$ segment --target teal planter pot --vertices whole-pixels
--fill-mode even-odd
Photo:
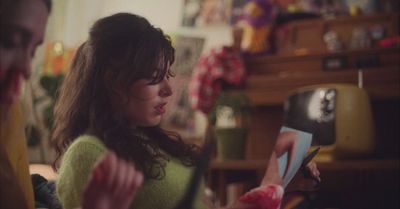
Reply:
[[[222,129],[217,129],[216,128],[215,133],[217,148],[217,159],[220,160],[237,160],[244,159],[245,142],[247,134],[247,129],[243,128],[224,128]]]

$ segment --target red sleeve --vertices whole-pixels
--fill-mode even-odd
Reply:
[[[284,191],[282,186],[273,184],[269,185],[267,185],[256,188],[248,192],[242,196],[240,197],[239,201],[246,204],[253,205],[252,209],[279,209],[283,195]]]

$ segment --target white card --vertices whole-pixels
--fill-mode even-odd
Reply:
[[[299,169],[307,152],[311,145],[312,139],[312,134],[310,133],[283,126],[280,132],[290,131],[294,131],[297,132],[299,137],[297,141],[297,146],[293,154],[292,152],[291,160],[288,159],[289,154],[286,152],[280,156],[278,156],[278,159],[279,173],[283,180],[283,186],[286,187],[295,175]],[[288,165],[289,162],[289,167]]]

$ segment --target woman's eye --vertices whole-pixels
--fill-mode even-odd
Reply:
[[[22,37],[20,35],[16,34],[2,34],[1,37],[1,45],[5,47],[6,48],[15,48],[20,46],[21,44],[22,46]]]

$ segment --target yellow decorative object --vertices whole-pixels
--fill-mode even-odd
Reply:
[[[242,26],[243,30],[242,34],[241,47],[242,51],[248,54],[258,54],[270,52],[271,48],[269,41],[271,35],[272,29],[272,21],[273,17],[272,10],[272,5],[268,1],[258,0],[252,0],[247,3],[243,8],[244,14],[244,18]]]
[[[303,9],[299,6],[295,4],[289,4],[287,8],[287,11],[290,13],[296,13],[303,12]]]
[[[245,27],[243,33],[241,48],[245,51],[252,53],[261,53],[267,51],[268,47],[266,39],[270,34],[272,29],[270,26],[266,25],[258,28],[250,27]]]
[[[349,12],[351,16],[357,16],[361,14],[362,13],[361,8],[357,5],[351,5],[350,8],[350,12]]]

